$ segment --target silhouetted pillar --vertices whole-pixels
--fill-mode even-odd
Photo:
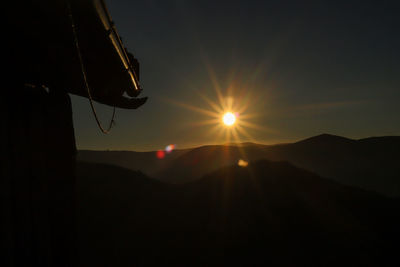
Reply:
[[[75,224],[75,168],[76,152],[70,99],[68,93],[23,85],[10,88],[6,97],[2,97],[2,110],[5,128],[2,132],[2,139],[5,144],[2,148],[2,176],[0,180],[1,204],[1,238],[2,254],[1,266],[75,266],[76,259]]]

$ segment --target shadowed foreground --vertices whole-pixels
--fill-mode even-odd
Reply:
[[[397,226],[399,222],[398,211],[399,205],[395,200],[355,188],[342,185],[322,178],[284,162],[274,163],[260,160],[247,168],[227,167],[212,173],[195,182],[183,185],[167,185],[151,179],[140,173],[107,165],[83,163],[78,163],[80,246],[82,266],[103,266],[188,265],[192,266],[229,265],[255,265],[276,264],[290,266],[335,266],[339,265],[366,266],[396,265],[394,248],[399,236]]]

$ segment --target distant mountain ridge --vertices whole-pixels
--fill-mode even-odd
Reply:
[[[175,150],[171,153],[165,153],[165,157],[161,160],[157,158],[157,151],[146,152],[124,151],[113,151],[107,150],[103,151],[87,150],[78,150],[78,161],[109,164],[129,169],[134,171],[139,170],[147,174],[147,175],[154,176],[155,173],[160,171],[168,167],[173,160],[190,150]]]
[[[322,176],[345,184],[358,186],[365,189],[379,192],[391,196],[400,196],[400,136],[373,137],[356,140],[334,135],[323,134],[293,143],[272,145],[262,145],[250,143],[223,145],[214,145],[204,146],[192,149],[174,151],[162,160],[158,160],[152,152],[141,153],[137,152],[127,152],[117,159],[112,153],[119,152],[101,152],[87,151],[79,152],[79,159],[84,161],[106,163],[112,164],[135,170],[140,170],[147,174],[164,182],[177,183],[186,183],[198,179],[204,175],[219,168],[236,164],[241,159],[249,162],[264,159],[275,161],[287,161],[297,166],[314,172]]]
[[[353,143],[358,141],[356,140],[340,136],[329,134],[321,134],[316,136],[315,136],[301,140],[297,142],[294,143],[299,144],[318,144],[329,143],[331,144],[338,143],[338,144],[347,142],[348,143]]]

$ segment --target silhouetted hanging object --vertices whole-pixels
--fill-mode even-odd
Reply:
[[[97,88],[104,93],[111,89],[107,87],[109,86],[113,88],[118,87],[117,91],[124,91],[131,97],[136,97],[140,92],[139,78],[134,67],[134,62],[131,62],[127,52],[116,30],[103,0],[82,1],[70,0],[70,12],[74,22],[76,36],[80,44],[80,48],[87,71],[89,81],[94,83],[93,87]],[[105,74],[105,77],[99,75]]]
[[[70,0],[69,7],[69,14],[73,24],[73,43],[79,42],[77,63],[81,66],[75,70],[82,70],[82,64],[84,65],[87,78],[87,82],[92,90],[91,94],[94,100],[109,105],[129,109],[136,108],[143,103],[137,99],[124,97],[125,92],[130,97],[136,97],[142,90],[139,83],[138,70],[138,66],[137,62],[131,62],[130,58],[116,30],[103,0],[86,0],[82,1]],[[88,97],[86,90],[77,90],[76,94]],[[82,88],[81,86],[77,85],[73,88]],[[82,78],[74,80],[82,81]],[[135,71],[134,64],[137,68]]]
[[[125,47],[123,46],[122,41],[115,28],[114,24],[103,0],[95,0],[94,3],[95,8],[107,33],[109,38],[118,54],[122,63],[132,82],[132,86],[127,87],[126,91],[128,95],[132,97],[136,97],[140,93],[141,89],[139,83],[139,65],[137,65],[137,71],[134,66],[134,62],[129,59],[134,59],[134,57],[129,57]]]
[[[95,12],[98,18],[94,21],[98,23],[100,21],[104,28],[106,34],[114,49],[115,50],[109,53],[114,56],[117,62],[119,58],[120,65],[124,68],[126,78],[130,81],[125,84],[121,84],[128,96],[136,97],[141,91],[139,83],[139,65],[137,60],[130,53],[129,55],[122,43],[122,41],[116,30],[103,0],[94,0],[90,6]],[[94,99],[91,90],[89,83],[87,72],[85,68],[85,61],[81,49],[80,42],[80,38],[78,35],[78,29],[70,3],[68,3],[68,11],[71,23],[73,34],[73,38],[78,56],[79,61],[86,90],[94,116],[98,125],[102,132],[107,134],[111,129],[114,123],[115,113],[115,106],[117,105],[123,108],[136,108],[143,104],[146,100],[146,98],[140,99],[130,99],[122,96],[120,90],[117,95],[120,99],[112,97],[114,100],[114,108],[112,118],[108,127],[108,129],[103,128],[96,112],[93,102]],[[84,35],[83,40],[85,41],[86,34]],[[116,68],[116,70],[121,69],[121,68]],[[124,80],[122,76],[120,79]],[[120,75],[119,72],[116,76]]]
[[[93,6],[109,38],[114,48],[116,53],[119,57],[120,61],[125,69],[131,84],[125,85],[125,92],[130,96],[136,97],[141,91],[139,83],[139,64],[132,54],[128,54],[125,47],[123,46],[122,41],[116,30],[103,0],[93,0]],[[120,100],[130,100],[119,95],[120,98],[119,103],[115,100],[113,113],[108,128],[106,129],[102,126],[93,103],[93,98],[88,80],[87,72],[85,68],[85,64],[80,46],[80,43],[77,31],[77,27],[71,7],[71,3],[68,3],[68,11],[71,22],[73,37],[82,73],[82,75],[92,111],[98,126],[103,133],[108,134],[114,124],[115,112],[115,107],[118,103],[122,108],[125,101]],[[131,99],[130,102],[129,108],[133,107],[132,104],[136,103],[137,107],[145,103],[146,99]]]
[[[108,129],[104,129],[99,119],[95,108],[93,102],[93,98],[92,96],[90,87],[88,83],[87,76],[80,48],[78,36],[77,37],[76,25],[73,16],[70,3],[68,3],[68,10],[72,28],[75,46],[77,51],[78,56],[81,68],[82,74],[90,103],[91,108],[97,124],[99,128],[103,133],[108,134],[111,129],[113,126],[115,117],[115,113],[116,109],[114,105],[113,109],[112,117],[109,124]],[[135,89],[139,91],[140,93],[139,88],[137,83],[136,82],[134,78],[133,80],[135,87]],[[113,44],[115,43],[114,41]]]
[[[24,1],[16,3],[11,3],[11,7],[5,11],[7,15],[7,41],[4,45],[9,46],[5,51],[9,51],[3,63],[9,67],[10,73],[18,73],[18,77],[7,77],[10,83],[14,84],[19,81],[40,87],[42,85],[85,97],[89,97],[82,73],[82,63],[84,67],[91,95],[93,100],[110,106],[128,109],[136,109],[145,102],[146,98],[136,98],[142,90],[139,81],[139,65],[136,59],[127,52],[115,28],[104,2],[100,0],[43,0],[41,1]],[[76,39],[79,43],[79,52],[76,48]],[[71,19],[73,19],[74,31],[72,30]],[[20,77],[24,77],[23,81]]]

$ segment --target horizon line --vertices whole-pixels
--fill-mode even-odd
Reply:
[[[334,134],[322,133],[323,134],[314,135],[310,137],[284,142],[285,141],[269,143],[248,141],[240,142],[218,143],[213,143],[215,144],[210,143],[198,145],[190,145],[178,148],[173,150],[190,150],[202,147],[213,146],[232,146],[237,145],[250,144],[266,146],[274,146],[279,145],[292,144],[313,138],[323,136],[327,136],[338,137],[356,141],[372,138],[397,137],[400,137],[400,135],[393,135],[371,136],[360,138],[351,138]],[[138,152],[142,153],[155,152],[159,151],[161,149],[145,150],[113,149],[97,149],[81,148],[77,148],[77,151],[102,151],[125,152]]]

